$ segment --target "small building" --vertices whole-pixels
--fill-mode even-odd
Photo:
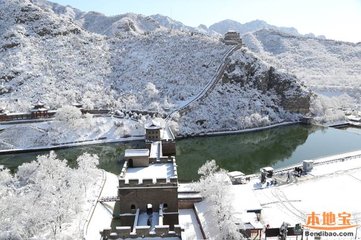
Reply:
[[[240,44],[240,45],[242,44],[242,40],[240,36],[240,33],[232,30],[225,33],[223,40],[226,45],[236,45]]]
[[[181,228],[179,224],[178,197],[178,180],[176,160],[174,156],[167,155],[163,155],[163,142],[161,139],[163,129],[156,122],[152,122],[146,126],[146,142],[150,149],[127,149],[124,156],[125,160],[119,179],[118,193],[116,205],[113,215],[119,221],[119,225],[112,229],[104,229],[101,233],[102,239],[119,239],[136,238],[157,239],[162,238],[181,239]]]
[[[83,107],[84,106],[80,103],[76,102],[71,105],[77,108],[82,109]]]
[[[241,184],[246,182],[246,179],[245,174],[239,171],[232,171],[227,174],[229,177],[233,185],[234,184]]]
[[[35,119],[42,118],[47,118],[49,117],[48,108],[45,107],[45,104],[44,104],[40,102],[36,102],[38,103],[34,104],[33,109],[31,109],[31,118]]]
[[[313,160],[303,160],[303,171],[306,173],[310,172],[313,168],[314,162]]]
[[[151,150],[152,145],[154,142],[161,141],[161,154],[165,156],[169,156],[176,155],[176,150],[175,137],[170,127],[166,126],[167,127],[162,127],[159,123],[155,121],[151,121],[150,123],[146,124],[145,129],[146,130],[145,139],[147,148]]]
[[[147,142],[148,141],[157,141],[161,140],[161,129],[162,129],[159,123],[155,122],[156,121],[151,121],[150,123],[145,126],[146,133],[145,137]]]
[[[1,108],[0,106],[0,121],[4,121],[8,120],[7,112],[6,112],[5,108]]]
[[[271,167],[265,167],[260,169],[261,175],[261,183],[265,183],[266,182],[266,178],[271,178],[273,177],[274,169]]]
[[[144,167],[149,166],[149,149],[126,149],[125,151],[124,158],[126,162],[127,160],[129,168],[130,167]]]

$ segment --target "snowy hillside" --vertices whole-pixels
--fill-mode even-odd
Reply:
[[[311,38],[309,37],[293,36],[270,30],[261,30],[254,33],[250,33],[243,36],[243,42],[248,48],[257,54],[257,56],[279,68],[294,74],[308,86],[318,93],[337,99],[340,105],[344,104],[346,106],[334,106],[337,107],[348,107],[353,106],[356,102],[360,107],[361,103],[361,43],[357,44],[337,41]]]
[[[8,110],[17,111],[27,110],[33,102],[41,100],[53,108],[76,102],[83,103],[86,108],[98,107],[109,108],[147,109],[163,111],[194,96],[209,80],[213,76],[223,57],[230,47],[225,45],[215,38],[184,32],[165,30],[156,31],[148,34],[137,35],[124,33],[124,35],[110,38],[85,31],[66,17],[60,16],[39,7],[26,0],[4,1],[0,6],[0,56],[1,102]]]
[[[297,80],[294,76],[277,71],[271,66],[259,60],[251,53],[244,49],[242,49],[233,54],[220,83],[216,87],[206,98],[181,117],[179,123],[180,133],[184,134],[199,133],[213,131],[220,131],[237,130],[247,128],[252,128],[265,126],[286,121],[295,121],[303,114],[308,113],[310,104],[311,93],[302,85]]]
[[[51,108],[57,108],[77,102],[82,103],[85,108],[136,109],[149,110],[167,113],[179,108],[199,95],[215,78],[231,47],[223,44],[218,38],[193,32],[173,30],[156,24],[160,22],[168,27],[178,24],[159,15],[157,21],[141,15],[127,14],[127,18],[136,19],[137,25],[128,25],[131,29],[106,36],[85,30],[74,19],[80,16],[92,15],[93,26],[101,27],[107,18],[97,13],[83,13],[72,8],[44,2],[25,0],[1,0],[0,11],[0,66],[1,92],[0,105],[11,111],[27,111],[34,102],[43,101]],[[194,121],[184,124],[188,116],[198,120],[204,120],[201,116],[207,114],[209,118],[214,118],[205,125],[201,129],[248,128],[258,125],[258,121],[265,125],[286,120],[298,119],[298,112],[305,113],[309,111],[309,93],[300,86],[297,79],[290,75],[278,72],[243,49],[234,55],[223,78],[223,85],[218,85],[201,103],[203,107],[191,109],[187,116],[182,116],[181,132],[189,132],[189,128],[198,131],[195,127],[190,126]],[[301,108],[292,106],[294,101],[301,100]],[[252,116],[256,119],[244,120],[245,116]],[[237,122],[235,126],[231,124]]]

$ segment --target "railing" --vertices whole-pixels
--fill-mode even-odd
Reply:
[[[91,209],[86,220],[85,221],[83,229],[83,239],[86,240],[88,229],[91,219],[92,218],[95,211],[96,205],[97,205],[103,190],[105,185],[106,179],[106,173],[103,169],[102,172],[102,182],[100,191],[99,195],[97,199],[93,204]]]
[[[170,121],[177,112],[179,112],[183,111],[187,109],[195,102],[199,100],[201,100],[208,95],[210,91],[214,88],[222,76],[225,69],[228,63],[227,58],[233,54],[234,52],[242,47],[242,45],[237,45],[226,52],[222,59],[222,63],[217,69],[214,75],[201,92],[200,92],[189,102],[183,106],[175,110],[168,115],[166,119],[166,122]]]

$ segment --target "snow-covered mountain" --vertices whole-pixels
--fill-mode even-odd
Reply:
[[[249,22],[243,24],[236,21],[227,19],[214,24],[209,27],[209,29],[219,33],[222,34],[222,35],[231,30],[237,31],[238,32],[242,35],[249,32],[254,32],[263,29],[272,29],[287,33],[294,35],[300,35],[296,29],[292,27],[279,27],[272,25],[271,25],[266,22],[262,20],[256,20]]]
[[[243,43],[260,58],[278,68],[296,75],[302,81],[316,92],[333,98],[335,103],[334,107],[350,107],[354,109],[357,106],[361,106],[361,43],[356,44],[352,43],[300,36],[289,35],[278,31],[265,29],[252,33],[248,33],[243,36]]]
[[[83,12],[70,6],[64,6],[43,0],[33,0],[33,3],[45,10],[54,12],[56,14],[70,19],[88,31],[109,36],[121,35],[125,32],[136,34],[142,34],[155,31],[174,30],[193,32],[211,35],[219,35],[219,34],[206,28],[196,28],[187,26],[180,22],[159,14],[149,16],[145,16],[140,14],[129,13],[113,16],[109,16],[96,12]]]
[[[143,109],[164,112],[173,110],[191,100],[213,79],[226,54],[232,47],[223,44],[217,37],[164,27],[158,27],[159,20],[148,20],[149,25],[127,25],[136,31],[121,30],[118,35],[104,32],[89,31],[84,27],[87,23],[85,16],[96,16],[96,13],[82,13],[70,7],[64,7],[44,2],[25,0],[0,0],[0,53],[1,105],[11,111],[24,111],[29,109],[31,104],[39,100],[43,101],[50,107],[54,108],[80,101],[86,108]],[[248,82],[245,86],[226,82],[218,84],[215,89],[217,93],[232,92],[221,99],[227,114],[222,113],[222,120],[209,121],[208,126],[214,130],[223,129],[223,122],[243,111],[248,114],[257,113],[262,116],[267,113],[275,112],[266,124],[296,117],[299,109],[288,108],[282,95],[296,90],[290,95],[307,100],[301,108],[308,108],[309,94],[306,89],[295,87],[299,85],[295,77],[283,73],[274,84],[288,82],[283,93],[274,91],[275,87],[267,89],[259,88],[256,82],[268,79],[260,76],[268,76],[271,66],[262,62],[247,51],[238,51],[238,59],[252,59],[251,64],[240,61],[236,63],[241,66],[236,75]],[[221,103],[211,95],[203,101],[211,103],[202,107],[216,116],[221,109],[211,105]],[[99,15],[98,19],[87,26],[97,27],[96,21],[101,27],[105,18]],[[257,96],[257,104],[242,104],[251,100],[252,95]],[[142,19],[147,17],[133,14],[127,17],[134,19]],[[83,25],[79,24],[79,16],[83,16]],[[253,65],[262,67],[253,69]],[[235,106],[232,101],[238,102]],[[147,31],[153,28],[157,30]]]
[[[183,133],[199,133],[213,131],[221,131],[234,130],[259,127],[288,120],[291,121],[296,120],[301,116],[296,113],[304,114],[309,113],[311,94],[304,85],[300,84],[297,78],[286,73],[275,70],[272,66],[260,60],[252,53],[245,49],[237,50],[232,56],[222,77],[222,83],[217,85],[207,98],[195,105],[181,117],[179,123]]]

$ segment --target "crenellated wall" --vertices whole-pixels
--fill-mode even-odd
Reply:
[[[115,232],[110,229],[105,229],[99,233],[101,234],[103,240],[111,239],[128,238],[146,237],[150,238],[155,237],[179,237],[180,239],[181,233],[181,228],[178,224],[174,226],[174,231],[170,230],[170,229],[169,225],[156,225],[154,230],[152,231],[149,226],[136,226],[134,230],[135,231],[132,231],[130,226],[128,226],[116,227],[116,228]]]

